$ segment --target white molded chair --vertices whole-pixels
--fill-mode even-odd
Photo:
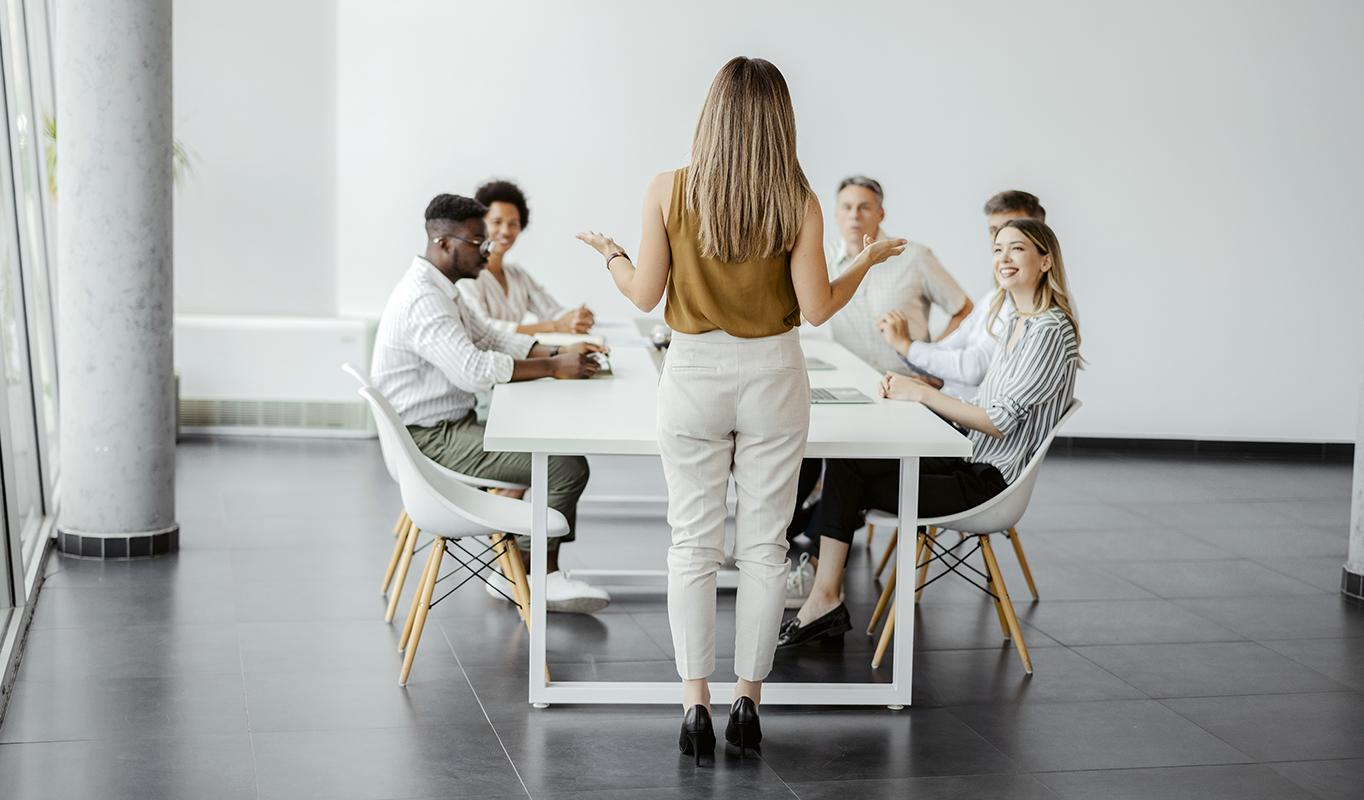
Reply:
[[[917,535],[915,563],[919,565],[915,596],[916,602],[922,592],[929,563],[941,558],[954,573],[960,565],[977,572],[964,562],[967,556],[956,556],[954,548],[937,548],[936,530],[949,530],[976,537],[987,569],[985,589],[993,598],[1001,629],[1006,639],[1013,639],[1027,673],[1031,674],[1033,669],[1019,625],[990,541],[991,534],[1006,533],[1015,543],[1015,548],[1031,587],[1030,573],[1017,540],[1016,525],[1026,511],[1043,461],[1058,431],[1082,406],[1081,400],[1074,399],[1025,466],[1019,476],[999,494],[978,506],[956,514],[918,519],[917,526],[927,530]],[[870,635],[882,614],[886,612],[886,622],[872,662],[873,669],[878,667],[892,636],[896,611],[895,589],[896,573],[892,572],[874,611],[867,631]],[[880,510],[878,519],[889,517],[889,524],[897,524],[898,518]]]
[[[411,521],[405,509],[402,509],[394,528],[394,533],[397,540],[385,572],[380,593],[385,596],[393,589],[386,612],[386,621],[392,621],[416,546],[419,531],[413,530]],[[453,479],[477,488],[491,490],[524,492],[529,485],[492,480],[464,474],[449,469],[422,455],[429,466]],[[380,436],[380,448],[386,469],[396,483],[398,479],[397,467],[390,447],[386,445],[384,436]],[[362,388],[374,388],[368,377],[362,373],[350,363],[343,363],[340,368],[357,381]],[[508,579],[515,581],[517,577],[508,573]]]
[[[439,572],[443,556],[448,553],[462,564],[452,575],[466,568],[471,574],[454,589],[493,565],[482,557],[494,551],[506,570],[513,563],[520,567],[520,558],[505,536],[480,552],[470,552],[462,546],[462,539],[503,533],[529,535],[532,527],[532,507],[528,502],[486,493],[438,469],[420,452],[388,400],[372,387],[361,387],[358,392],[370,404],[383,447],[390,453],[405,507],[412,524],[412,539],[422,532],[435,539],[398,648],[405,653],[399,684],[406,684],[429,610],[438,600],[433,601],[435,584],[442,579]],[[553,509],[547,509],[549,536],[564,535],[568,529],[567,518]],[[529,594],[513,598],[528,621]],[[471,558],[466,562],[450,548],[451,544]]]

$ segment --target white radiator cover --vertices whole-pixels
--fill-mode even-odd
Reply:
[[[356,395],[357,383],[338,368],[346,361],[367,373],[377,321],[369,318],[311,318],[197,315],[175,315],[175,360],[179,381],[179,424],[183,434],[308,436],[364,438],[376,435],[365,403]]]

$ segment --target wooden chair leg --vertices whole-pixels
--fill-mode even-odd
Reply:
[[[1011,528],[1005,533],[1011,542],[1016,555],[1024,577],[1034,601],[1039,600],[1039,594],[1037,589],[1016,528]]]
[[[885,568],[889,562],[895,550],[898,543],[898,528],[896,528],[879,562],[875,572],[875,578],[879,579]]]
[[[523,580],[518,580],[518,572],[516,568],[520,561],[520,555],[515,545],[514,537],[508,534],[503,533],[494,535],[499,537],[497,542],[498,562],[503,576],[507,579],[512,590],[512,596],[518,606],[518,611],[524,622],[528,622],[528,600],[529,592],[523,585]],[[512,561],[518,562],[515,566]]]
[[[397,537],[391,558],[385,572],[381,589],[381,594],[386,595],[389,589],[406,543],[406,531],[409,523],[405,511],[399,520],[400,533]]]
[[[871,523],[866,525],[867,530],[866,547],[870,549],[873,542],[875,526]]]
[[[390,586],[389,602],[385,617],[385,622],[392,622],[395,615],[399,600],[416,546],[419,535],[419,531],[415,524],[409,525],[403,553],[399,562],[392,586]]]
[[[532,601],[530,588],[525,563],[517,546],[514,537],[508,535],[507,539],[508,551],[508,559],[512,572],[508,577],[520,594],[517,598],[522,608],[522,615],[529,627],[529,608]]]
[[[406,526],[410,521],[410,520],[404,508],[400,513],[397,519],[393,530],[395,537],[401,539]]]
[[[407,684],[423,630],[429,611],[434,591],[435,581],[439,574],[439,570],[445,547],[445,539],[437,537],[433,545],[432,562],[421,595],[421,599],[416,620],[405,653],[399,683],[401,687]]]
[[[431,566],[435,556],[434,548],[424,563],[421,575],[416,587],[411,604],[398,645],[398,651],[402,652],[406,649],[418,612],[423,594],[428,581],[434,580],[431,576]]]
[[[1002,604],[998,598],[998,593],[992,580],[987,582],[987,587],[993,596],[992,601],[1003,638],[1007,641],[1011,637],[1006,618],[1003,611]]]
[[[896,610],[896,603],[892,603],[889,610],[883,630],[872,660],[871,665],[873,669],[879,668],[884,655],[893,636],[895,626]]]
[[[914,598],[916,603],[920,600],[925,584],[930,561],[934,556],[932,545],[936,543],[937,529],[930,526],[922,537],[922,555],[915,561],[920,565],[919,568]]]
[[[984,534],[981,538],[982,551],[989,575],[999,598],[1012,639],[1017,648],[1025,670],[1029,674],[1033,674],[1033,666],[1025,644],[1015,612],[991,545],[989,536]]]
[[[878,599],[867,628],[867,635],[873,635],[876,626],[891,603],[895,591],[898,569],[893,567],[891,574]]]

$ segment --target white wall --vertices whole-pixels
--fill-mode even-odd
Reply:
[[[175,297],[177,312],[333,316],[336,311],[337,263],[336,64],[338,6],[331,0],[235,0],[176,0],[173,7],[175,136],[193,153],[193,171],[177,186],[175,209]]]
[[[1017,186],[1041,195],[1065,247],[1090,363],[1079,386],[1087,407],[1069,432],[1094,435],[1353,441],[1356,404],[1354,366],[1364,357],[1364,315],[1357,310],[1364,278],[1349,237],[1361,213],[1364,50],[1355,41],[1364,10],[1352,3],[876,3],[694,2],[685,7],[631,2],[519,3],[373,2],[342,0],[337,25],[336,123],[327,122],[328,16],[316,3],[224,7],[182,0],[177,5],[177,109],[181,136],[198,148],[221,147],[223,173],[201,191],[242,219],[179,221],[177,255],[205,263],[181,267],[196,306],[272,302],[309,313],[377,314],[392,284],[422,243],[421,210],[437,191],[467,192],[490,175],[515,178],[531,196],[533,222],[514,254],[566,301],[586,300],[602,314],[630,315],[593,254],[570,237],[582,227],[601,227],[634,246],[642,188],[652,174],[684,164],[696,115],[714,71],[734,53],[763,56],[782,66],[795,96],[803,164],[827,206],[837,178],[854,170],[879,176],[888,188],[889,230],[928,243],[974,295],[988,287],[988,250],[979,206],[994,191]],[[243,106],[185,97],[197,70],[199,83],[230,82]],[[244,109],[261,123],[244,138],[199,131]],[[336,221],[291,218],[335,191]],[[336,131],[334,176],[321,165]],[[182,212],[204,196],[181,190]]]

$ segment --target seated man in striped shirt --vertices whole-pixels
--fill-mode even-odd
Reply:
[[[497,383],[552,377],[565,379],[590,378],[600,366],[590,354],[603,349],[586,343],[561,348],[538,345],[533,337],[494,328],[462,307],[455,281],[475,278],[486,267],[489,249],[484,219],[487,208],[471,198],[442,193],[431,201],[425,212],[426,243],[424,256],[416,257],[388,299],[378,328],[371,367],[372,384],[391,401],[422,453],[446,467],[468,475],[516,483],[530,483],[530,454],[486,452],[483,447],[484,426],[475,419],[475,392],[488,391]],[[566,515],[570,529],[566,536],[550,542],[546,610],[591,613],[608,605],[610,597],[604,590],[565,577],[558,569],[558,545],[574,539],[577,503],[588,481],[588,465],[583,457],[550,456],[548,470],[548,505]],[[517,543],[527,550],[527,540]]]

